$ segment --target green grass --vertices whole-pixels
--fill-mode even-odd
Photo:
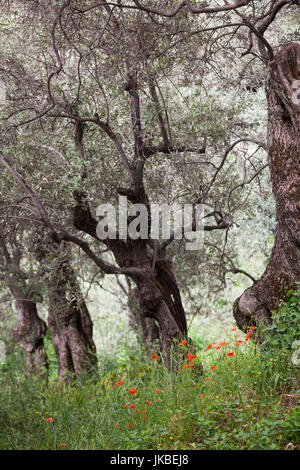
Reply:
[[[291,353],[279,350],[277,355],[261,349],[250,340],[233,347],[235,333],[241,335],[235,339],[243,340],[246,336],[238,331],[232,331],[230,327],[224,340],[231,342],[216,350],[214,345],[208,350],[207,343],[198,348],[194,368],[184,368],[176,374],[169,374],[156,359],[142,359],[140,352],[123,350],[122,355],[108,355],[99,357],[99,370],[84,379],[68,384],[57,384],[54,372],[48,386],[30,378],[24,376],[19,352],[9,358],[7,364],[3,366],[0,381],[0,449],[11,449],[137,449],[284,449],[290,442],[296,449],[299,444],[300,420],[299,391],[298,387],[299,367],[291,362]],[[204,368],[202,376],[196,363],[202,363]],[[137,393],[131,394],[127,391],[133,388],[137,389]],[[54,419],[51,424],[44,420],[50,417]],[[228,356],[226,352],[234,352],[234,356]],[[123,385],[114,385],[122,379]]]

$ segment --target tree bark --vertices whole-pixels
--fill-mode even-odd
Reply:
[[[185,315],[183,308],[181,310],[174,297],[174,292],[180,296],[178,287],[173,276],[167,269],[160,267],[153,274],[150,270],[146,279],[136,279],[137,289],[141,307],[145,318],[151,318],[157,322],[159,329],[160,348],[164,362],[168,369],[177,368],[179,357],[178,344],[187,334]]]
[[[156,261],[154,273],[152,267],[153,260],[148,251],[147,241],[142,239],[134,240],[128,238],[127,241],[118,239],[108,239],[103,241],[113,254],[120,268],[127,267],[135,267],[143,274],[131,274],[130,277],[135,282],[142,312],[144,318],[151,318],[158,323],[159,330],[160,346],[163,359],[165,364],[169,369],[177,366],[179,357],[177,345],[179,341],[185,338],[187,334],[187,328],[185,314],[180,297],[180,293],[177,285],[176,280],[171,268],[171,263],[165,260]],[[92,216],[90,211],[86,204],[84,207],[77,198],[78,202],[74,209],[74,225],[77,229],[89,234],[99,242],[96,233],[97,222]],[[142,197],[138,197],[138,202],[144,202]],[[173,366],[171,363],[171,356],[173,356]],[[132,202],[136,202],[136,199],[132,198]]]
[[[138,341],[142,347],[146,347],[148,354],[152,351],[154,346],[159,342],[159,330],[157,325],[154,319],[150,317],[145,317],[144,313],[140,305],[140,303],[137,288],[133,288],[130,292],[128,296],[129,322],[130,327],[133,329],[137,337]]]
[[[79,288],[74,271],[70,265],[69,259],[70,253],[66,248],[64,242],[60,245],[56,247],[57,253],[51,277],[48,284],[49,292],[49,317],[48,321],[53,340],[58,366],[58,377],[59,381],[66,380],[72,375],[80,376],[90,371],[97,364],[96,349],[92,336],[93,334],[93,324],[88,310]]]
[[[10,280],[10,289],[15,299],[15,303],[19,316],[16,331],[17,338],[25,352],[26,356],[26,370],[28,374],[33,374],[42,378],[48,379],[49,364],[44,345],[44,338],[47,332],[47,324],[38,316],[36,304],[33,300],[27,297],[27,288],[20,288],[20,281],[16,280]]]
[[[296,287],[296,282],[300,282],[300,91],[295,92],[295,81],[300,80],[300,43],[289,43],[273,59],[269,65],[269,74],[267,86],[268,114],[268,151],[269,165],[273,192],[276,203],[277,222],[274,245],[268,265],[260,280],[246,290],[234,303],[234,316],[238,326],[245,331],[249,325],[255,325],[261,322],[267,324],[272,322],[272,313],[277,310],[280,302],[285,296],[287,291]]]
[[[128,239],[126,243],[121,240],[114,240],[108,239],[107,244],[112,251],[120,267],[133,266],[140,269],[143,275],[130,275],[137,287],[137,293],[144,318],[151,318],[158,323],[159,330],[160,346],[162,355],[165,365],[169,368],[176,367],[178,356],[176,352],[176,344],[187,335],[185,313],[181,303],[179,290],[176,283],[175,277],[170,268],[170,264],[165,260],[155,264],[155,272],[152,271],[152,260],[147,251],[147,245],[145,240],[134,240]],[[173,366],[171,363],[171,355],[173,358]]]

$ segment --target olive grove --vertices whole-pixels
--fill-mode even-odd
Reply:
[[[91,283],[104,276],[115,276],[125,293],[136,327],[142,330],[143,343],[158,340],[164,362],[169,368],[172,351],[176,360],[178,342],[185,340],[193,347],[188,331],[184,297],[197,285],[199,292],[220,292],[226,285],[226,277],[241,274],[253,283],[234,303],[233,314],[239,328],[244,331],[260,322],[270,323],[282,297],[300,281],[300,164],[300,100],[297,86],[300,82],[299,1],[266,0],[216,1],[78,1],[13,0],[1,2],[0,76],[2,93],[0,112],[0,155],[1,171],[0,194],[0,225],[1,287],[12,294],[19,312],[19,340],[32,363],[32,353],[39,354],[33,360],[48,363],[42,346],[47,324],[38,317],[34,293],[42,291],[49,311],[48,324],[54,343],[61,381],[71,371],[79,375],[95,365],[95,346],[92,334],[92,323],[78,279],[78,264],[83,263],[86,280]],[[149,210],[152,203],[202,205],[204,240],[202,250],[186,251],[184,239],[178,240],[173,232],[167,239],[146,237],[123,239],[117,231],[117,237],[100,240],[97,234],[97,206],[107,203],[118,205],[120,197],[126,197],[130,206],[138,203]],[[264,273],[258,279],[240,267],[234,233],[239,233],[241,219],[250,219],[256,202],[271,198],[271,191],[275,200],[277,221],[274,246]],[[261,207],[261,226],[267,225],[274,215]],[[197,226],[194,218],[191,230]],[[129,215],[126,226],[133,220]]]

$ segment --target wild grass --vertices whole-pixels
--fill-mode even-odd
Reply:
[[[197,346],[197,357],[192,361],[185,360],[179,372],[168,373],[157,358],[146,357],[139,351],[123,351],[122,355],[102,355],[99,359],[99,368],[89,376],[66,384],[58,384],[55,375],[55,362],[52,362],[52,375],[48,385],[25,375],[20,351],[9,357],[6,364],[2,366],[0,382],[0,449],[109,449],[113,450],[180,449],[246,449],[273,450],[298,447],[300,428],[299,383],[299,366],[290,361],[292,352],[285,350],[269,351],[258,346],[250,339],[242,344],[235,341],[245,341],[244,334],[229,327],[225,338],[221,342],[231,342],[218,349],[219,344]],[[181,346],[187,356],[187,345]],[[194,338],[196,345],[203,343]],[[203,376],[201,372],[200,362],[203,366]],[[137,393],[129,393],[134,388]],[[184,364],[193,365],[185,368]],[[46,421],[50,417],[54,421]]]

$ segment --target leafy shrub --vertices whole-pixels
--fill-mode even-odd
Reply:
[[[290,357],[293,352],[293,345],[295,341],[300,340],[300,288],[294,292],[291,289],[286,295],[286,300],[281,302],[281,304],[277,312],[273,313],[272,317],[273,319],[273,323],[265,328],[266,337],[262,345],[264,350],[281,352],[281,354]]]
[[[296,356],[300,356],[297,351],[300,347],[300,287],[295,291],[291,290],[287,292],[285,300],[281,302],[279,309],[272,315],[273,321],[271,325],[263,327],[263,334],[265,338],[262,344],[262,352],[267,361],[275,358],[278,363],[278,371],[280,375],[280,380],[277,379],[278,384],[289,383],[297,387],[297,375],[299,379],[300,366],[300,362]]]

